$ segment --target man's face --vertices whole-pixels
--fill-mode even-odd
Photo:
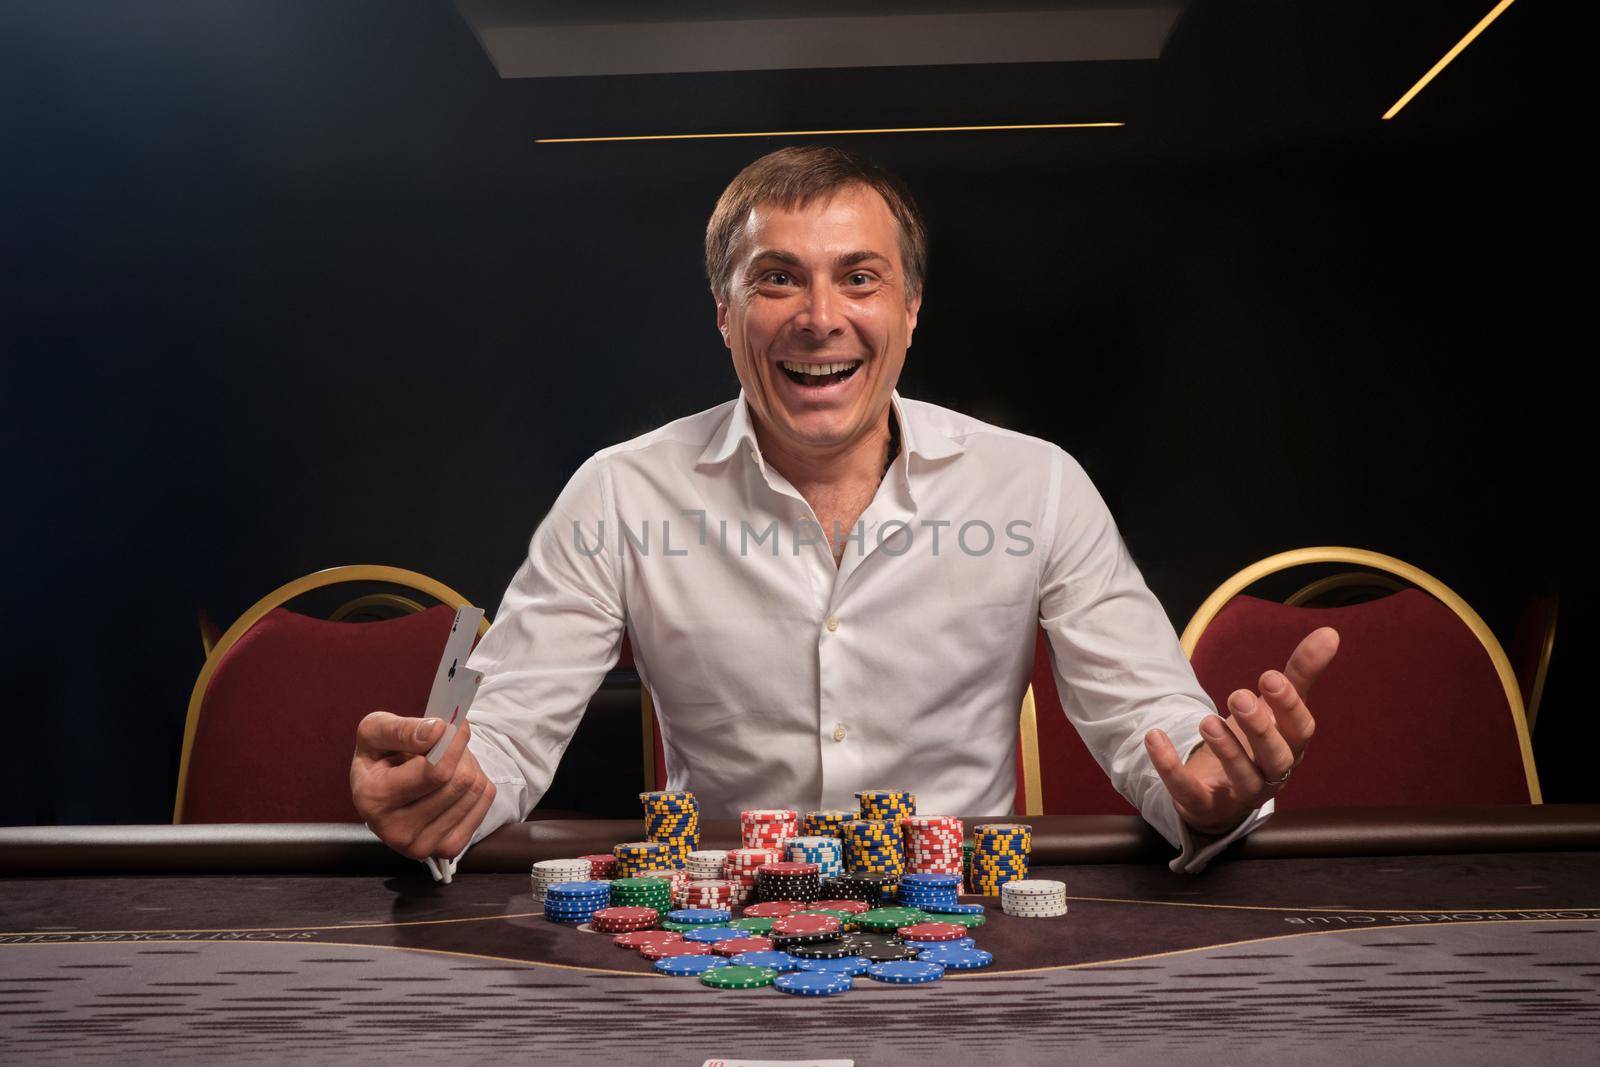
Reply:
[[[793,211],[766,204],[751,210],[733,260],[726,302],[717,303],[718,325],[755,418],[777,446],[797,455],[821,458],[841,453],[880,427],[915,328],[921,295],[907,301],[897,224],[881,195],[867,187],[850,186]]]

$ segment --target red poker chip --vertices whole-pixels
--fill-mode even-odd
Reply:
[[[853,914],[859,914],[869,910],[869,905],[857,900],[834,900],[830,899],[817,901],[811,904],[807,910],[820,910],[843,911]]]
[[[773,942],[768,938],[760,936],[751,936],[724,940],[711,945],[713,953],[722,956],[732,956],[743,952],[766,951],[773,949]]]
[[[625,906],[614,906],[597,910],[593,915],[595,923],[614,922],[630,923],[644,921],[654,921],[659,917],[656,909],[647,907]]]
[[[651,944],[662,944],[685,940],[680,933],[664,930],[650,929],[623,933],[613,939],[613,943],[619,947],[630,949],[638,949]]]
[[[824,915],[800,915],[796,914],[776,919],[773,924],[772,934],[780,937],[828,934],[838,934],[841,929],[841,923],[836,917]]]
[[[764,865],[760,870],[772,875],[781,875],[794,876],[819,873],[821,867],[817,864],[806,862],[772,862]]]
[[[664,942],[644,945],[638,950],[645,959],[654,960],[677,956],[704,955],[711,953],[711,946],[706,943],[682,940],[674,942]]]
[[[777,919],[792,915],[796,912],[811,906],[791,901],[772,901],[750,905],[744,909],[744,916],[751,918],[770,918]]]
[[[960,924],[940,922],[925,922],[898,928],[897,932],[903,939],[929,942],[952,941],[968,936],[968,929]]]

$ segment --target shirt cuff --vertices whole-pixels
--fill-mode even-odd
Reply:
[[[468,743],[484,773],[496,788],[496,795],[483,819],[473,833],[467,846],[452,862],[458,862],[472,846],[500,827],[522,820],[521,797],[525,790],[525,781],[514,760],[492,744],[480,744],[478,736],[473,736]]]

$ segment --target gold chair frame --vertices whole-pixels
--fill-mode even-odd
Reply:
[[[1517,737],[1531,803],[1542,804],[1542,793],[1532,752],[1529,722],[1521,696],[1520,687],[1505,651],[1486,623],[1461,597],[1436,577],[1400,559],[1365,549],[1336,546],[1315,546],[1282,552],[1251,564],[1223,582],[1202,604],[1183,631],[1181,641],[1184,651],[1191,659],[1200,637],[1227,603],[1262,578],[1298,566],[1327,563],[1350,564],[1394,575],[1423,590],[1452,610],[1483,645],[1501,683]]]
[[[208,653],[191,693],[184,730],[173,816],[173,824],[183,823],[188,774],[204,696],[220,661],[244,635],[269,612],[310,591],[332,585],[360,581],[383,582],[416,590],[454,608],[472,606],[461,594],[440,582],[418,572],[384,565],[350,565],[325,569],[292,581],[267,594],[239,616]],[[487,615],[479,624],[479,637],[488,630],[489,622]]]

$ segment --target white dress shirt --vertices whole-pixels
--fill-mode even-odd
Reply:
[[[1102,499],[1079,464],[1056,445],[893,394],[901,447],[836,563],[811,508],[785,477],[763,461],[742,392],[738,398],[597,453],[578,469],[538,528],[489,630],[468,662],[486,677],[470,712],[473,750],[498,794],[474,839],[527,814],[543,795],[593,693],[616,662],[625,628],[659,718],[670,788],[693,790],[706,817],[734,817],[741,808],[850,808],[860,788],[908,787],[923,813],[1007,817],[1013,811],[1019,707],[1031,675],[1036,625],[1046,632],[1062,706],[1116,789],[1180,852],[1172,869],[1193,871],[1271,814],[1270,802],[1225,837],[1200,843],[1182,823],[1142,744],[1144,732],[1159,726],[1186,756],[1202,743],[1197,726],[1215,707],[1200,686],[1158,601],[1146,587]]]

